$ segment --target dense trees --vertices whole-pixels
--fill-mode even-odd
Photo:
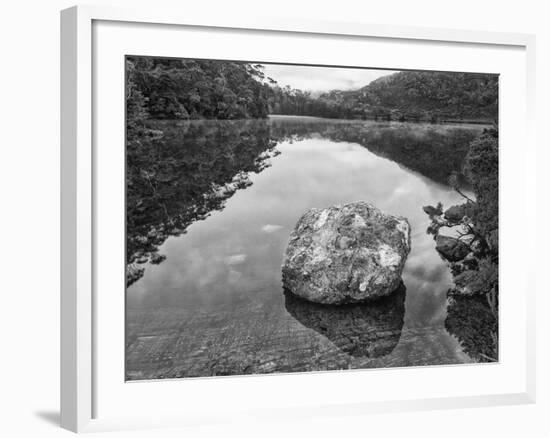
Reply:
[[[137,128],[137,121],[146,117],[157,119],[220,119],[263,118],[270,114],[303,115],[330,118],[394,120],[399,121],[425,121],[472,120],[495,121],[498,116],[498,76],[486,74],[430,72],[400,72],[380,78],[360,89],[348,91],[334,90],[315,96],[310,92],[281,86],[274,80],[265,76],[262,65],[224,61],[172,59],[168,58],[127,57],[127,75],[128,121],[130,129]]]
[[[397,73],[377,79],[359,91],[362,97],[360,101],[370,103],[372,110],[394,111],[404,116],[428,117],[438,119],[496,119],[498,115],[498,76],[485,74],[408,71]]]
[[[335,99],[335,96],[343,93],[339,91],[333,91],[323,94],[318,97],[314,97],[310,92],[305,92],[298,89],[293,89],[289,86],[283,87],[276,85],[271,88],[270,103],[270,112],[274,114],[291,115],[299,115],[314,116],[328,118],[341,118],[348,119],[353,118],[353,101],[345,102]]]
[[[147,101],[141,90],[136,83],[136,70],[134,62],[126,62],[126,73],[127,77],[126,82],[126,122],[127,134],[129,138],[133,138],[143,133],[145,120],[148,116],[146,105]]]
[[[475,195],[475,200],[463,194],[451,176],[450,183],[465,197],[465,203],[453,206],[446,210],[443,217],[433,217],[433,229],[437,235],[437,230],[442,227],[462,227],[459,231],[459,238],[468,244],[473,255],[467,264],[461,263],[453,267],[457,288],[455,292],[465,295],[475,295],[495,292],[498,287],[498,141],[498,132],[494,129],[486,130],[478,137],[471,142],[469,150],[465,160],[464,171],[471,184]],[[436,210],[441,214],[443,206],[439,205]]]
[[[446,327],[457,336],[466,347],[472,349],[477,346],[472,343],[472,339],[486,339],[473,354],[481,361],[494,361],[498,359],[498,274],[499,270],[498,241],[498,130],[489,128],[471,142],[465,162],[464,170],[473,188],[475,200],[466,196],[456,187],[465,198],[465,203],[448,208],[442,217],[442,205],[431,211],[438,211],[437,215],[431,215],[432,221],[429,231],[437,234],[440,227],[458,227],[459,239],[467,243],[471,252],[462,260],[451,264],[455,287],[449,292],[451,299]],[[473,333],[464,322],[465,315],[471,318],[474,311],[478,314],[474,319],[479,327],[483,318],[491,323],[483,325],[483,330]],[[451,177],[451,185],[457,184]],[[465,314],[464,309],[470,309]]]
[[[484,239],[487,245],[487,251],[496,258],[498,251],[498,131],[492,129],[486,131],[479,137],[471,143],[466,162],[466,171],[472,184],[477,197],[475,203],[475,207],[471,212],[472,219],[478,232]]]
[[[375,119],[405,121],[481,120],[488,121],[496,120],[498,116],[498,79],[497,75],[462,73],[421,72],[400,72],[377,79],[361,89],[349,91],[333,90],[316,97],[298,90],[287,88],[274,87],[271,99],[271,111],[276,114],[306,115],[333,118]]]
[[[151,119],[165,119],[213,118],[218,119],[263,118],[268,115],[268,97],[271,89],[265,81],[261,66],[252,64],[221,61],[139,57],[127,57],[128,89],[140,93],[144,99],[143,105]]]

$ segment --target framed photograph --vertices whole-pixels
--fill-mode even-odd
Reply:
[[[528,257],[535,241],[517,228],[534,225],[534,143],[532,139],[534,36],[342,23],[325,23],[251,17],[229,22],[222,17],[79,6],[62,11],[62,322],[62,426],[74,432],[198,424],[249,418],[282,418],[534,402],[534,277]]]

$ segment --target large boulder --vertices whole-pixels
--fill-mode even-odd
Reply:
[[[438,235],[436,239],[436,249],[443,257],[449,261],[454,262],[460,261],[466,257],[470,251],[470,247],[458,239],[453,237],[442,235]]]
[[[282,270],[284,287],[291,292],[309,301],[324,304],[335,304],[356,303],[379,298],[390,294],[400,285],[402,271],[410,249],[410,225],[405,218],[386,214],[370,204],[361,201],[341,206],[333,206],[323,209],[314,208],[306,212],[299,220],[291,234],[284,258]]]

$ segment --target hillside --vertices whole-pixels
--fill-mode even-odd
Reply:
[[[443,119],[484,119],[493,120],[498,118],[498,76],[485,74],[430,72],[409,71],[396,73],[376,80],[356,92],[356,98],[362,108],[373,113],[388,113],[397,118],[402,117],[412,118],[421,117],[427,119],[432,118]]]
[[[492,122],[498,118],[498,76],[485,74],[426,72],[412,72],[397,73],[382,77],[359,89],[350,91],[334,90],[322,94],[316,98],[303,91],[276,87],[270,102],[272,112],[278,114],[306,115],[333,118],[356,119],[374,119],[404,121],[450,121],[459,120]]]

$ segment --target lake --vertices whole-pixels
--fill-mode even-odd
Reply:
[[[446,182],[453,172],[460,174],[470,141],[480,133],[484,126],[464,125],[440,125],[331,120],[302,117],[273,116],[267,120],[207,121],[166,121],[150,122],[159,134],[141,142],[127,157],[127,208],[126,377],[130,380],[284,372],[475,363],[477,338],[473,342],[471,333],[483,333],[483,327],[468,325],[468,317],[460,318],[461,307],[448,299],[447,292],[454,284],[447,264],[436,251],[433,236],[426,232],[431,221],[421,208],[441,201],[446,208],[464,201]],[[360,200],[366,201],[388,213],[407,217],[411,226],[411,250],[403,272],[403,287],[376,304],[333,307],[303,302],[282,290],[281,264],[290,233],[301,215],[312,207],[321,208]],[[447,320],[451,309],[461,324],[449,324]]]

